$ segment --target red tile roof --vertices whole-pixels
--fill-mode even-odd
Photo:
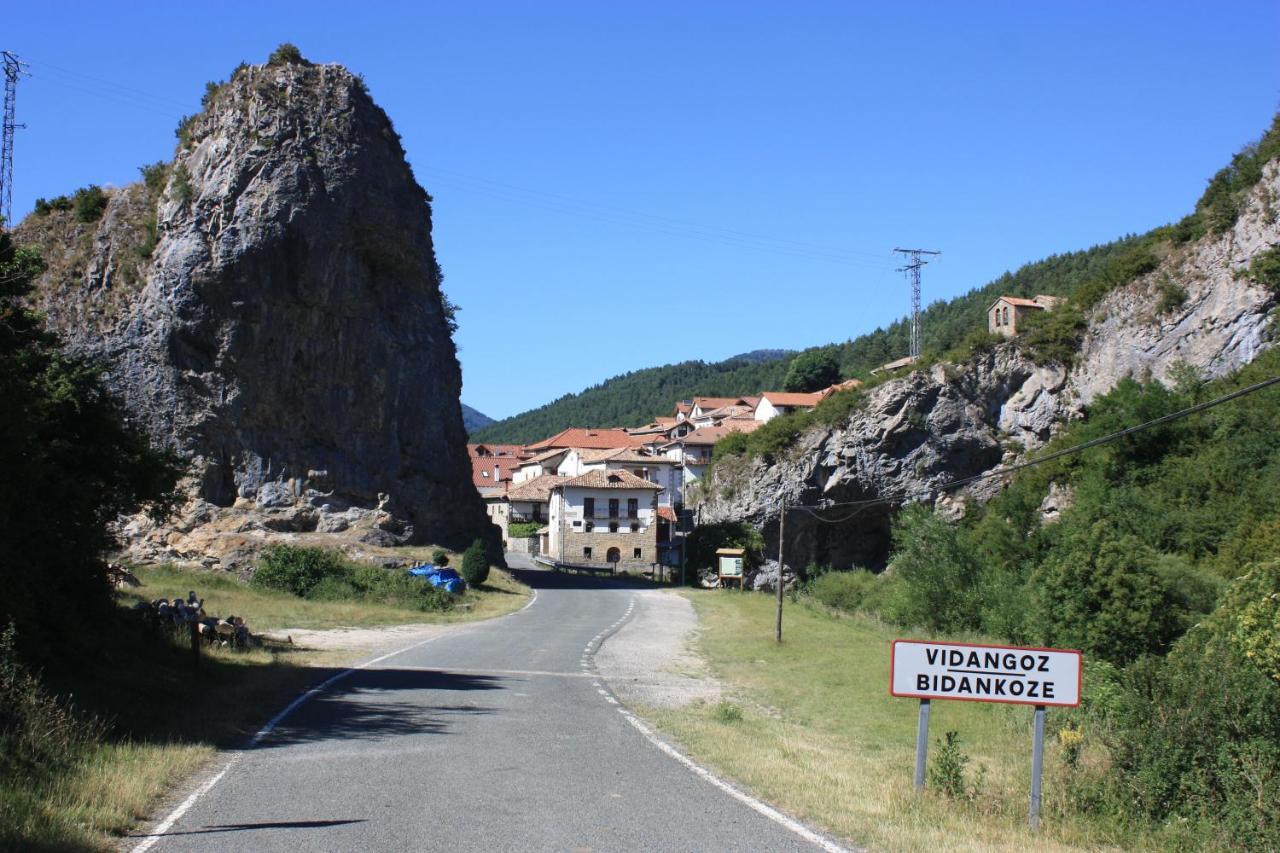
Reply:
[[[705,427],[695,430],[682,438],[675,440],[672,444],[683,443],[689,445],[712,445],[730,434],[735,432],[750,433],[764,425],[763,421],[730,419],[716,426]]]
[[[515,452],[521,449],[518,445],[478,445],[471,444],[467,446],[472,468],[473,484],[478,488],[497,488],[511,480],[513,472],[521,461]],[[499,448],[509,451],[508,455],[477,455],[477,450],[481,446],[492,452],[496,452]]]
[[[1010,296],[999,296],[992,304],[993,307],[997,302],[1003,301],[1015,306],[1021,307],[1044,308],[1045,306],[1038,302],[1032,299],[1028,299]]]
[[[859,380],[855,379],[851,379],[832,385],[820,392],[823,399],[832,394],[855,389],[861,387],[863,383]]]
[[[554,448],[604,449],[609,448],[636,447],[644,443],[643,436],[632,436],[625,428],[603,428],[599,429],[570,427],[547,439],[528,446],[530,450],[538,452]]]
[[[702,409],[704,413],[716,409],[743,403],[743,398],[739,397],[727,398],[729,397],[694,397],[693,402],[694,406]]]
[[[816,406],[823,396],[823,392],[803,393],[768,391],[761,396],[775,406]]]
[[[674,460],[664,457],[643,454],[629,448],[617,448],[615,449],[593,450],[584,450],[581,454],[582,462],[587,463],[615,462],[643,464],[673,464]]]
[[[531,480],[513,485],[508,489],[508,500],[515,501],[549,502],[551,490],[570,478],[557,475],[544,474]]]
[[[657,511],[658,513],[658,517],[666,520],[672,523],[677,523],[677,518],[673,508],[669,506],[660,506]]]
[[[601,489],[649,489],[657,491],[663,490],[662,486],[639,477],[625,470],[615,471],[594,470],[556,484],[555,488],[564,487],[575,487]]]

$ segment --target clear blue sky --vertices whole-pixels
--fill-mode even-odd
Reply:
[[[494,417],[510,415],[628,370],[691,358],[714,360],[756,348],[800,348],[854,337],[904,314],[909,297],[889,251],[899,245],[941,249],[945,254],[924,272],[925,302],[951,297],[1029,261],[1167,223],[1190,210],[1209,176],[1264,129],[1280,104],[1280,2],[1213,2],[673,2],[239,3],[17,1],[6,5],[0,45],[30,61],[32,74],[19,88],[14,208],[20,218],[35,200],[93,183],[119,185],[137,179],[136,166],[171,156],[178,117],[197,110],[206,80],[223,80],[239,61],[260,62],[281,41],[293,41],[312,61],[341,63],[362,74],[400,132],[419,181],[435,196],[435,242],[450,298],[462,306],[458,339],[465,380],[463,400]]]

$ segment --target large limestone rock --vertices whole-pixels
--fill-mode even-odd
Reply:
[[[179,451],[190,464],[189,501],[180,518],[159,526],[138,519],[125,528],[133,555],[236,567],[271,536],[315,533],[380,545],[428,541],[462,548],[476,536],[494,537],[470,478],[459,400],[461,379],[431,237],[431,199],[415,181],[391,122],[369,97],[362,82],[342,67],[295,64],[241,67],[184,129],[184,139],[162,188],[131,187],[114,193],[103,218],[93,226],[77,225],[69,215],[28,218],[18,238],[45,244],[50,263],[36,302],[75,349],[103,359],[111,387],[155,439]],[[155,245],[146,261],[139,258],[149,218],[154,217]]]

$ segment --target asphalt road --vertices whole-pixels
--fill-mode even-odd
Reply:
[[[632,592],[607,582],[527,569],[519,574],[539,591],[536,603],[518,614],[462,628],[352,674],[300,706],[255,746],[245,751],[228,773],[161,836],[152,850],[209,849],[211,844],[249,850],[523,850],[594,851],[621,850],[814,850],[809,842],[702,779],[647,740],[600,690],[590,668],[589,644],[628,615]],[[531,565],[514,557],[513,569]]]

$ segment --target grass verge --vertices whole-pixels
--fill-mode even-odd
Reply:
[[[958,731],[961,750],[969,757],[960,796],[951,799],[932,789],[917,797],[912,789],[917,702],[888,696],[889,641],[911,635],[862,617],[841,617],[804,604],[786,603],[783,645],[773,642],[774,601],[768,596],[722,591],[686,591],[700,617],[699,649],[726,688],[727,701],[672,710],[643,709],[645,715],[684,746],[690,755],[793,814],[838,836],[877,850],[1046,850],[1159,847],[1157,841],[1073,811],[1069,794],[1075,773],[1087,772],[1102,758],[1087,747],[1071,768],[1055,741],[1049,738],[1045,760],[1042,832],[1034,834],[1027,829],[1032,711],[1031,707],[959,702],[932,703],[929,760],[934,766],[944,732]]]
[[[117,849],[123,836],[147,817],[163,795],[224,750],[237,748],[296,694],[347,667],[361,652],[327,651],[273,643],[248,651],[204,648],[198,668],[193,668],[187,644],[153,632],[122,612],[110,625],[100,626],[102,650],[42,678],[49,693],[73,697],[78,720],[102,720],[107,734],[100,741],[67,745],[53,770],[33,764],[0,778],[0,850],[100,851]],[[456,622],[490,618],[517,610],[528,600],[529,590],[504,572],[493,570],[483,588],[466,592],[453,611],[424,613],[367,602],[311,602],[285,593],[256,589],[233,577],[160,566],[135,571],[145,586],[120,595],[124,608],[141,599],[185,597],[192,588],[205,598],[207,613],[244,616],[255,632],[276,627],[326,628]]]

